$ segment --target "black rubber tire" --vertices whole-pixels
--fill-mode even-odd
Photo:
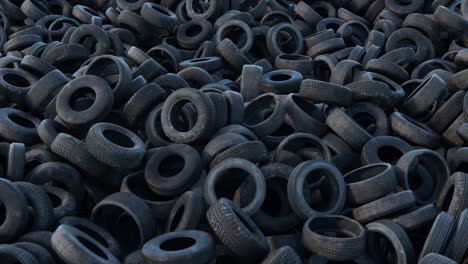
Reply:
[[[202,217],[204,206],[204,202],[202,196],[195,192],[191,191],[187,191],[179,197],[172,208],[167,221],[164,228],[165,232],[170,232],[196,229],[197,226]]]
[[[259,141],[247,141],[234,146],[227,149],[219,153],[215,156],[211,162],[209,167],[212,168],[221,162],[227,159],[232,158],[239,158],[247,160],[254,163],[266,163],[270,161],[270,157],[267,149],[264,143]]]
[[[71,216],[67,216],[60,219],[57,224],[58,226],[62,225],[66,225],[71,226],[85,233],[100,243],[104,247],[110,251],[114,256],[120,257],[121,253],[120,246],[118,242],[108,231],[101,227],[95,224],[88,219]]]
[[[450,238],[452,234],[454,227],[454,221],[453,217],[448,214],[442,211],[436,218],[428,235],[420,254],[419,259],[420,260],[425,256],[430,253],[435,253],[442,254],[447,246]]]
[[[43,247],[38,244],[30,242],[17,242],[11,245],[24,250],[30,253],[37,260],[39,264],[55,264],[56,262],[51,254],[47,250],[47,249]]]
[[[302,230],[302,239],[305,247],[316,254],[323,256],[330,260],[340,261],[351,260],[356,258],[364,254],[366,245],[366,241],[365,230],[360,223],[347,217],[335,215],[329,216],[318,216],[312,215],[305,223]],[[324,231],[344,235],[341,237],[336,237],[332,235],[327,235]]]
[[[52,185],[56,184],[60,186],[65,186],[65,189],[71,193],[79,203],[83,200],[85,194],[85,190],[82,184],[82,177],[80,173],[74,168],[66,163],[58,162],[52,161],[54,162],[46,162],[41,164],[33,169],[27,176],[27,181],[37,185],[43,185],[52,183]]]
[[[33,212],[33,219],[29,227],[29,231],[50,230],[53,226],[55,222],[55,218],[54,209],[50,200],[44,191],[40,187],[30,183],[26,182],[15,182],[15,186],[17,186],[22,192],[28,204],[31,208]]]
[[[326,121],[327,125],[344,140],[355,150],[361,150],[366,143],[368,141],[373,137],[363,128],[351,117],[349,115],[339,108],[335,107],[328,114]]]
[[[185,231],[170,232],[156,237],[147,242],[143,247],[141,253],[143,257],[144,263],[152,264],[177,263],[188,262],[196,264],[200,264],[209,263],[211,259],[215,256],[215,243],[212,237],[208,233],[197,230],[183,230]]]
[[[0,257],[5,260],[10,261],[13,263],[15,262],[21,264],[40,264],[36,258],[32,254],[25,250],[15,246],[13,245],[4,244],[0,245]]]
[[[467,197],[468,175],[463,172],[456,172],[448,178],[443,187],[438,198],[436,205],[439,209],[446,211],[451,215],[458,219],[463,210],[467,207],[468,202]]]
[[[302,35],[298,29],[298,28],[293,25],[289,23],[280,23],[270,28],[267,35],[266,40],[267,47],[270,53],[275,57],[284,53],[293,54],[301,54],[303,50],[304,43]],[[292,40],[290,41],[294,43],[294,46],[290,47],[291,43],[288,43],[288,51],[290,48],[290,51],[286,52],[282,49],[281,45],[278,42],[278,37],[281,32],[288,32]]]
[[[320,136],[324,135],[328,129],[326,125],[323,121],[323,116],[319,115],[318,114],[317,108],[313,102],[299,95],[295,94],[290,94],[284,99],[284,103],[286,110],[286,114],[285,122],[294,128],[298,132],[303,132],[310,133],[315,135]]]
[[[302,262],[300,258],[293,249],[289,246],[285,246],[271,252],[262,262],[262,264],[284,264],[288,263],[295,264],[301,264]]]
[[[385,136],[389,134],[390,128],[389,120],[386,114],[383,109],[378,106],[371,103],[359,102],[361,103],[356,103],[346,109],[347,114],[357,122],[358,124],[361,123],[361,127],[365,128],[373,137],[381,136]]]
[[[260,96],[249,102],[245,108],[245,113],[244,126],[248,128],[254,132],[258,137],[262,137],[266,135],[269,135],[276,131],[280,127],[283,122],[286,110],[283,104],[278,96],[272,93],[267,93]],[[271,114],[265,118],[262,114],[263,110],[268,108],[274,108]]]
[[[320,216],[332,214],[335,214],[341,211],[344,205],[346,198],[346,189],[342,174],[331,162],[316,160],[314,161],[306,161],[297,166],[292,172],[288,181],[287,192],[290,205],[294,212],[302,219],[306,219],[313,215]],[[325,208],[317,210],[311,207],[306,200],[305,194],[303,190],[306,183],[306,177],[315,171],[319,171],[322,172],[325,180],[330,185],[333,190],[331,194],[330,201]],[[317,181],[312,184],[320,186],[322,181],[319,179],[314,179]]]
[[[430,253],[428,254],[419,260],[418,264],[434,264],[438,263],[443,264],[456,264],[457,262],[445,256],[438,254],[434,253]]]
[[[45,75],[31,86],[31,88],[26,95],[25,100],[29,107],[34,111],[39,112],[43,112],[46,106],[58,92],[70,79],[65,76],[61,71],[57,70],[53,70]]]
[[[117,192],[101,200],[93,209],[91,215],[91,220],[98,225],[106,229],[119,242],[123,255],[143,246],[145,242],[156,235],[156,221],[153,216],[150,209],[142,199],[128,192]],[[126,232],[122,232],[123,228],[127,230]],[[129,235],[130,229],[131,229],[132,235]]]
[[[96,122],[105,118],[110,112],[112,108],[114,97],[111,88],[104,79],[96,76],[87,75],[76,78],[69,82],[63,87],[57,96],[56,105],[57,113],[61,120],[72,126],[80,126]],[[75,93],[87,91],[85,90],[91,88],[95,94],[95,99],[93,105],[84,111],[77,111],[73,109],[71,105],[72,97]]]
[[[144,200],[144,201],[150,209],[152,213],[157,220],[162,222],[166,220],[169,215],[172,208],[176,201],[174,197],[161,196],[153,192],[148,186],[145,180],[144,173],[143,171],[138,171],[128,175],[122,180],[120,191],[124,192],[128,192],[133,194]]]
[[[195,141],[199,141],[207,139],[213,132],[215,124],[215,109],[213,103],[206,94],[192,88],[182,88],[170,94],[164,103],[161,115],[161,123],[165,134],[173,141],[177,143],[187,143]],[[197,109],[197,122],[191,129],[185,132],[179,131],[176,129],[171,121],[172,117],[180,111],[182,106],[180,102],[185,100],[188,101]]]
[[[344,86],[339,85],[311,79],[307,79],[302,81],[299,92],[300,95],[313,101],[319,103],[324,103],[343,106],[347,106],[351,104],[353,95],[352,90]]]
[[[21,143],[10,143],[8,151],[6,171],[5,176],[6,178],[12,181],[20,181],[24,179],[25,165],[25,145]]]
[[[298,93],[303,77],[301,73],[297,71],[293,70],[278,70],[274,70],[270,71],[263,76],[261,86],[261,90],[265,92],[272,92],[276,94],[283,94]],[[292,56],[291,54],[286,56]]]
[[[417,202],[422,204],[435,202],[438,198],[446,182],[450,177],[449,169],[443,157],[436,152],[425,149],[420,149],[416,150],[413,150],[406,153],[399,159],[395,167],[397,171],[399,184],[403,189],[412,190],[415,192]],[[419,180],[414,178],[418,175],[413,175],[416,164],[420,164],[431,171],[430,177],[432,178],[432,189],[424,192],[429,191],[429,194],[422,195],[418,194],[418,189],[423,187],[422,183],[418,186],[413,185]],[[422,182],[424,182],[422,179],[418,179]]]
[[[47,196],[49,200],[53,207],[54,220],[56,221],[66,216],[74,215],[77,205],[76,200],[71,193],[61,188],[47,185],[42,185],[44,186],[40,186]]]
[[[29,217],[27,209],[27,202],[21,190],[17,187],[11,182],[5,179],[0,179],[1,196],[0,198],[5,208],[6,215],[5,220],[0,229],[0,240],[3,243],[11,242],[15,240],[19,235],[26,231],[27,226]]]
[[[385,255],[380,253],[381,251],[379,247],[380,243],[377,242],[379,238],[383,238],[389,242],[391,246],[395,253],[395,255],[392,261],[399,263],[416,263],[415,251],[411,242],[407,234],[398,224],[394,223],[389,220],[385,219],[373,222],[366,225],[367,247],[367,251],[372,259],[375,260],[381,259],[386,257]]]
[[[143,141],[135,134],[131,131],[121,126],[109,123],[95,123],[88,131],[86,138],[86,147],[90,154],[94,156],[98,160],[112,167],[127,168],[134,168],[139,166],[144,156],[145,150]]]
[[[97,241],[90,236],[76,228],[66,225],[60,225],[53,234],[51,238],[52,247],[58,256],[67,263],[76,264],[83,262],[90,263],[103,263],[116,264],[121,262],[109,251]]]
[[[38,142],[39,138],[36,129],[40,122],[40,120],[33,116],[23,111],[11,108],[0,108],[0,136],[5,139],[11,142],[15,142],[22,143],[29,145]]]
[[[194,148],[188,145],[178,144],[172,144],[168,146],[155,149],[150,159],[146,164],[145,169],[145,179],[150,189],[161,195],[169,196],[181,194],[189,189],[197,181],[201,174],[202,170],[202,166],[200,156]],[[174,159],[172,164],[167,158],[177,157],[178,159]],[[183,163],[178,162],[181,157],[183,159]],[[160,169],[164,166],[166,166],[166,171]],[[174,169],[175,175],[170,171]]]
[[[449,257],[458,263],[462,261],[466,251],[468,248],[468,242],[465,238],[468,234],[468,210],[464,209],[457,219],[457,225],[451,238],[447,246],[445,251],[445,255]]]
[[[251,219],[236,205],[231,201],[225,198],[221,198],[207,210],[207,218],[208,222],[215,233],[224,245],[237,256],[243,257],[253,261],[258,261],[268,254],[268,245],[263,234],[262,233]]]
[[[226,133],[212,138],[205,147],[202,152],[201,155],[202,160],[205,167],[208,167],[209,165],[216,156],[218,154],[234,146],[249,141],[245,137],[240,134],[234,133]]]
[[[218,197],[216,190],[216,187],[222,179],[223,174],[232,169],[237,169],[246,172],[250,177],[255,185],[255,192],[251,200],[242,207],[243,212],[250,216],[259,210],[265,199],[266,193],[266,184],[262,173],[255,165],[247,160],[236,158],[229,158],[219,163],[211,169],[206,179],[204,186],[204,198],[209,205],[215,204],[222,197]],[[226,181],[225,176],[223,181]]]
[[[383,197],[395,190],[397,183],[397,179],[391,165],[387,163],[374,163],[359,168],[348,173],[343,176],[346,186],[347,201],[356,205],[361,205]]]
[[[414,195],[412,191],[405,191],[392,194],[363,205],[352,210],[352,212],[354,219],[360,222],[364,223],[373,221],[378,219],[401,211],[411,207],[415,205],[416,201]]]
[[[422,206],[416,209],[392,219],[392,221],[400,225],[405,231],[410,232],[417,230],[421,228],[434,221],[434,220],[441,211],[432,204],[427,204],[429,205]]]
[[[69,161],[82,170],[91,176],[104,181],[108,179],[108,177],[102,178],[106,173],[108,167],[98,161],[87,151],[85,143],[68,134],[64,133],[59,133],[53,141],[50,148],[54,153],[60,156]]]
[[[385,162],[390,164],[395,165],[401,156],[413,149],[410,145],[401,139],[397,137],[387,136],[382,136],[378,137],[375,137],[368,141],[364,146],[361,153],[361,160],[363,164],[367,165],[377,163]]]
[[[436,148],[440,144],[441,138],[437,133],[424,124],[403,114],[399,112],[395,112],[390,115],[390,122],[392,130],[397,134],[402,137],[418,145],[431,148]]]

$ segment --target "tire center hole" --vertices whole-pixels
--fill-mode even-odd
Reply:
[[[170,231],[174,231],[177,227],[181,220],[184,214],[185,207],[183,204],[177,211],[172,220],[171,221],[170,227]]]
[[[185,161],[181,156],[173,154],[166,157],[161,161],[159,167],[158,166],[159,173],[161,176],[166,178],[175,176],[183,170],[185,166]]]
[[[186,249],[193,246],[196,242],[196,240],[192,238],[188,237],[177,237],[179,238],[174,238],[163,242],[160,246],[161,249],[167,251],[176,251]]]
[[[8,118],[15,123],[21,126],[28,128],[35,128],[36,126],[33,122],[28,119],[14,113],[12,113],[8,115]]]
[[[377,152],[378,157],[382,162],[389,163],[393,165],[396,164],[396,163],[403,154],[403,152],[399,149],[395,147],[391,146],[382,146],[382,147],[378,149],[378,154]]]
[[[84,88],[79,89],[73,93],[71,97],[70,96],[69,104],[72,110],[80,112],[82,112],[88,109],[94,104],[96,96],[96,94],[93,89],[92,89],[88,87],[84,87]]]
[[[14,74],[8,73],[10,74],[5,74],[3,77],[4,80],[11,85],[18,87],[20,87],[25,88],[30,86],[30,82],[25,78],[22,76],[15,74]]]
[[[103,133],[103,135],[106,139],[115,144],[126,148],[130,148],[134,146],[134,144],[132,140],[127,136],[117,131],[113,130],[104,130]]]
[[[194,24],[189,27],[188,27],[186,31],[186,35],[189,37],[193,37],[198,35],[202,32],[203,28],[199,25],[198,24]]]
[[[79,236],[77,236],[77,238],[81,244],[82,244],[88,249],[101,258],[106,259],[108,259],[107,255],[97,246],[93,243]]]
[[[276,81],[283,81],[290,80],[292,77],[290,75],[286,74],[276,74],[271,76],[271,80]]]

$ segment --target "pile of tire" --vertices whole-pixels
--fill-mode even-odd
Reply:
[[[331,1],[293,0],[0,0],[0,255],[1,263],[43,264],[232,263],[468,263],[468,27],[468,0],[335,0]]]

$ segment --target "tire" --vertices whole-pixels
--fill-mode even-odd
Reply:
[[[323,116],[317,114],[317,109],[315,105],[312,101],[305,98],[299,95],[295,94],[290,94],[284,99],[284,103],[286,110],[286,114],[285,122],[294,128],[298,132],[303,132],[313,134],[317,136],[321,136],[325,134],[328,129],[326,125],[323,121]]]
[[[98,160],[112,167],[127,168],[134,168],[140,165],[144,155],[144,143],[137,135],[124,127],[109,123],[95,123],[89,130],[86,137],[86,147],[90,154],[94,156]]]
[[[144,200],[146,204],[150,209],[152,214],[157,220],[162,222],[167,220],[168,217],[172,208],[176,201],[176,198],[173,197],[161,196],[153,192],[148,186],[145,180],[144,173],[143,171],[138,171],[128,175],[123,179],[122,184],[120,190],[122,192],[128,192],[133,194]]]
[[[111,252],[114,256],[118,257],[121,255],[121,251],[120,246],[118,242],[108,231],[97,225],[85,218],[81,218],[72,216],[66,216],[58,221],[58,226],[65,225],[73,227],[85,233],[94,239]]]
[[[53,234],[51,240],[53,249],[66,263],[75,264],[81,263],[81,261],[88,263],[111,263],[115,264],[120,261],[109,251],[97,241],[85,233],[73,227],[66,225],[60,225]]]
[[[16,142],[23,143],[26,145],[30,145],[36,143],[39,139],[36,129],[40,122],[40,120],[33,116],[23,111],[11,108],[0,108],[0,136],[5,139],[12,142]]]
[[[109,114],[112,108],[114,97],[111,88],[104,79],[96,76],[81,76],[71,81],[63,87],[57,96],[56,107],[58,116],[67,124],[74,126],[80,126],[93,123],[103,119]],[[95,94],[96,98],[92,106],[84,111],[77,111],[72,108],[71,102],[73,94],[86,91],[86,87],[91,88]]]
[[[208,167],[209,165],[216,156],[218,154],[234,146],[249,141],[245,137],[239,134],[235,133],[226,133],[212,138],[205,147],[202,152],[201,156],[204,166]]]
[[[265,74],[263,77],[261,85],[261,90],[265,92],[271,92],[277,94],[283,94],[298,93],[303,77],[301,73],[297,71],[293,70],[272,70]],[[294,56],[292,55],[282,55],[285,56]]]
[[[94,207],[91,213],[91,219],[93,222],[109,231],[112,236],[119,242],[123,254],[133,251],[143,246],[145,242],[156,235],[156,223],[151,211],[144,201],[131,193],[123,192],[118,192],[104,198]],[[129,236],[128,232],[122,232],[124,225],[126,230],[132,229],[133,235]]]
[[[216,185],[221,181],[223,174],[232,169],[237,169],[246,172],[251,178],[255,184],[255,193],[251,201],[246,205],[242,209],[245,214],[250,216],[259,210],[266,196],[266,184],[262,173],[254,164],[246,160],[235,158],[230,158],[221,162],[211,169],[205,182],[204,191],[204,195],[206,202],[210,205],[214,205],[222,197],[218,197],[216,190]],[[226,181],[225,177],[224,181]]]
[[[343,177],[338,169],[332,164],[329,162],[316,160],[318,161],[306,161],[297,166],[292,172],[288,181],[287,192],[290,205],[294,212],[302,219],[306,219],[313,215],[319,216],[335,214],[341,211],[344,205],[346,199],[345,188]],[[320,171],[325,173],[325,182],[328,182],[336,192],[329,194],[332,195],[329,200],[333,201],[325,208],[321,209],[313,209],[307,202],[303,190],[306,179],[306,177],[315,171]],[[321,185],[320,179],[315,179],[314,185],[318,185],[315,189]]]
[[[326,121],[327,125],[344,140],[355,150],[361,150],[366,143],[368,141],[373,137],[363,128],[351,117],[339,108],[335,107],[328,114]]]
[[[421,204],[435,203],[444,187],[445,182],[449,179],[450,175],[449,169],[443,157],[437,153],[433,151],[425,149],[420,149],[418,150],[413,150],[406,153],[399,159],[396,165],[396,169],[398,176],[399,185],[406,190],[413,190],[415,193],[417,202]],[[429,170],[433,182],[432,192],[429,192],[429,195],[421,196],[423,195],[418,195],[417,188],[421,186],[414,186],[418,179],[415,179],[416,175],[413,175],[415,168],[419,164]]]
[[[453,264],[458,263],[453,260],[445,256],[438,254],[434,253],[430,253],[426,255],[426,256],[419,260],[418,264],[433,264],[437,263],[444,264]]]
[[[242,257],[248,257],[250,261],[261,260],[268,252],[268,245],[263,234],[249,217],[236,205],[231,201],[225,198],[221,198],[207,210],[207,216],[208,222],[215,233],[224,245],[236,255]]]
[[[20,181],[24,179],[25,165],[25,148],[24,144],[20,143],[11,143],[9,146],[8,155],[7,159],[6,178],[12,181]]]
[[[306,222],[303,227],[302,234],[302,239],[305,247],[312,252],[331,260],[341,261],[354,259],[364,254],[366,240],[365,231],[361,224],[354,220],[343,216],[311,216]],[[333,232],[344,235],[344,237],[336,237],[323,234],[324,230],[327,232]]]
[[[7,259],[9,261],[14,261],[21,264],[40,264],[36,258],[32,254],[25,250],[15,246],[11,245],[3,244],[4,245],[0,245],[0,255],[3,259]]]
[[[395,257],[392,261],[399,263],[416,263],[415,251],[411,242],[408,236],[404,230],[397,224],[389,220],[384,219],[373,222],[366,225],[367,245],[367,250],[372,259],[380,259],[385,258],[385,254],[379,254],[380,252],[379,243],[377,243],[377,238],[382,237],[384,238],[389,242],[393,249],[395,253]]]
[[[21,190],[17,187],[11,182],[5,179],[1,179],[0,182],[1,195],[0,198],[2,201],[5,208],[6,215],[5,220],[0,229],[0,239],[3,243],[10,242],[14,240],[21,234],[26,230],[28,223],[29,216],[27,210],[27,202]]]
[[[85,190],[82,184],[82,177],[78,170],[67,164],[60,162],[52,161],[54,162],[46,162],[36,167],[28,174],[27,181],[34,184],[39,185],[45,185],[52,182],[61,186],[65,186],[65,189],[71,193],[76,199],[79,204],[84,198],[85,194]]]
[[[430,148],[436,148],[440,143],[441,137],[434,131],[424,124],[409,117],[403,114],[398,112],[393,112],[390,117],[390,122],[392,130],[401,137],[410,141],[418,145]]]
[[[55,222],[55,218],[54,209],[51,202],[46,194],[40,187],[30,183],[26,182],[15,182],[15,186],[19,188],[22,192],[25,197],[28,204],[31,208],[33,212],[33,219],[29,228],[29,231],[50,230],[53,226]]]
[[[39,264],[47,264],[47,263],[51,264],[55,264],[56,262],[52,256],[47,250],[47,249],[43,247],[38,244],[30,242],[17,242],[11,245],[24,250],[28,252],[36,259]]]
[[[465,238],[468,234],[468,210],[465,208],[459,216],[457,226],[451,238],[445,251],[445,255],[449,257],[459,264],[462,260],[468,247],[468,242]]]
[[[202,197],[198,193],[191,191],[187,191],[178,199],[171,210],[170,214],[165,226],[165,232],[172,232],[186,230],[191,230],[196,228],[198,224],[201,219],[204,207],[204,202]]]
[[[56,187],[44,185],[45,186],[40,186],[45,193],[49,199],[52,206],[53,206],[54,222],[66,216],[73,215],[75,212],[77,206],[76,199],[72,195],[72,194],[68,192],[63,189]]]
[[[161,115],[161,121],[164,133],[174,142],[179,143],[187,143],[195,141],[201,141],[207,139],[212,134],[215,127],[215,108],[208,96],[201,92],[191,88],[182,88],[170,94],[164,103]],[[197,110],[197,122],[191,129],[185,132],[179,131],[176,129],[170,117],[180,111],[182,106],[177,103],[183,100],[187,100],[195,106]]]
[[[419,259],[420,260],[428,254],[431,253],[443,253],[448,244],[451,235],[453,231],[454,221],[453,217],[442,211],[437,217],[434,222],[423,247],[420,254]]]
[[[352,212],[354,219],[360,222],[364,223],[373,221],[378,219],[401,211],[411,207],[416,203],[414,195],[412,191],[404,191],[393,194],[384,197],[363,205],[352,210]]]
[[[101,175],[104,175],[108,168],[103,164],[98,161],[87,151],[85,143],[77,139],[70,135],[63,133],[59,133],[51,144],[50,149],[56,154],[62,157],[72,163],[79,168],[84,171],[88,174],[102,181],[106,181],[107,178],[103,179]]]
[[[422,206],[414,210],[404,214],[392,219],[392,221],[400,225],[405,231],[410,232],[417,230],[422,227],[434,221],[434,220],[441,211],[432,204],[427,204],[429,205]]]
[[[445,211],[456,219],[458,219],[463,210],[468,207],[467,193],[466,195],[467,190],[468,180],[468,174],[461,172],[456,172],[448,178],[441,190],[436,205],[438,208]]]
[[[289,263],[294,264],[298,264],[302,263],[301,259],[300,258],[291,247],[287,246],[284,246],[270,253],[261,263],[264,264],[285,264]]]
[[[196,150],[189,145],[177,144],[173,144],[166,147],[161,147],[155,150],[149,161],[146,163],[145,170],[145,178],[148,185],[153,191],[161,195],[168,196],[178,195],[188,190],[197,180],[200,176],[202,171],[202,166],[200,157]],[[181,164],[177,158],[172,161],[166,159],[172,157],[183,158],[183,164]],[[162,166],[167,166],[165,170],[161,171]],[[172,174],[171,170],[174,170],[175,174]]]
[[[348,88],[343,86],[325,82],[316,80],[307,79],[302,81],[299,92],[300,95],[313,101],[319,103],[324,103],[343,106],[347,106],[351,104],[353,95],[351,90]]]
[[[397,137],[387,136],[378,136],[380,137],[375,137],[368,141],[364,146],[361,153],[361,160],[363,164],[368,165],[376,163],[383,163],[381,162],[389,163],[395,165],[402,155],[414,149],[410,145],[401,139]]]
[[[363,166],[344,175],[344,180],[346,184],[346,188],[347,200],[353,204],[360,205],[370,202],[383,197],[394,191],[397,185],[397,179],[391,165],[387,163],[374,163],[374,164]]]
[[[143,247],[141,253],[145,263],[151,264],[162,263],[176,263],[187,262],[198,264],[208,263],[215,256],[215,243],[212,237],[206,232],[195,230],[183,230],[185,231],[170,232],[159,236],[147,242]]]
[[[284,105],[281,101],[278,96],[272,93],[267,93],[260,96],[249,102],[245,108],[245,113],[244,126],[251,130],[259,137],[271,134],[281,127],[280,126],[283,122],[286,111]],[[267,108],[273,108],[273,111],[270,116],[265,117],[261,115],[262,110],[264,110]]]
[[[263,70],[260,66],[252,65],[244,65],[243,68],[241,78],[242,76],[241,85],[240,83],[241,89],[241,94],[245,101],[249,102],[261,94],[260,86],[262,79]]]

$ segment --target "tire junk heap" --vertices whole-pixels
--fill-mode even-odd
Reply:
[[[468,263],[468,39],[468,0],[336,0],[332,1],[265,0],[0,0],[0,262],[28,264],[142,264],[317,263]]]

